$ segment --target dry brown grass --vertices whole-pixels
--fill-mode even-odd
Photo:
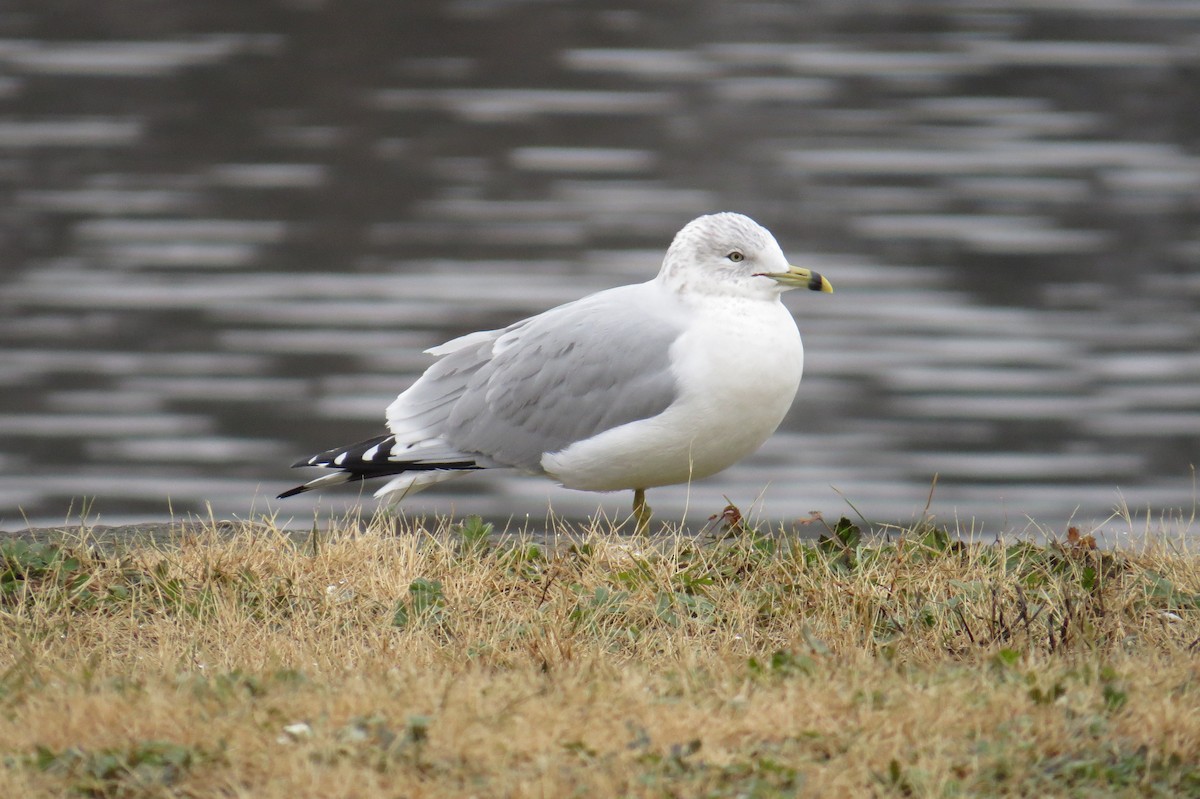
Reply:
[[[596,529],[549,549],[518,540],[491,543],[478,523],[434,532],[400,530],[385,518],[324,536],[315,550],[266,524],[183,536],[169,545],[132,544],[118,552],[100,550],[82,534],[55,547],[6,545],[0,577],[0,796],[404,796],[753,796],[1200,795],[1200,672],[1200,559],[1159,542],[1137,552],[1102,552],[1081,538],[1062,545],[961,546],[926,524],[905,532],[899,543],[864,543],[844,524],[820,544],[744,531],[717,542],[672,535],[647,543]]]

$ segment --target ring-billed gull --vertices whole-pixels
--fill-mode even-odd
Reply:
[[[481,469],[508,468],[551,478],[566,487],[594,491],[634,490],[634,513],[640,531],[650,521],[645,489],[708,477],[751,454],[777,429],[795,397],[803,368],[803,348],[796,324],[779,297],[796,286],[831,293],[831,283],[814,271],[789,264],[772,234],[749,218],[736,213],[717,213],[692,220],[673,239],[657,277],[647,282],[604,290],[500,329],[468,334],[425,352],[439,359],[386,409],[388,434],[317,454],[296,464],[335,470],[281,494],[280,498],[340,483],[390,477],[374,496],[398,499],[436,483]]]

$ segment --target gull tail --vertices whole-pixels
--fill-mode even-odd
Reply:
[[[408,453],[417,454],[422,448],[409,446],[402,449],[402,454],[395,454],[396,437],[389,434],[323,452],[293,464],[293,468],[312,466],[337,470],[290,489],[277,496],[281,499],[343,483],[400,475],[411,472],[419,473],[410,478],[389,483],[377,496],[397,490],[390,487],[399,482],[410,483],[417,489],[454,476],[462,472],[484,468],[472,458],[440,447],[433,451],[426,450],[425,457],[404,457]]]

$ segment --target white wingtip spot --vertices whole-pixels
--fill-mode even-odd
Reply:
[[[342,452],[333,459],[332,464],[335,466],[342,466],[346,459],[348,453]]]
[[[362,453],[361,459],[365,461],[369,461],[373,459],[380,449],[379,445],[375,445]]]

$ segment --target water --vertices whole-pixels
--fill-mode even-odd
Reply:
[[[873,520],[907,520],[923,511],[936,473],[932,512],[992,531],[1103,523],[1117,506],[1151,518],[1194,507],[1200,416],[1200,5],[1190,2],[659,3],[616,8],[508,0],[399,4],[294,0],[272,4],[213,1],[89,6],[50,1],[0,9],[0,530],[60,522],[81,508],[108,524],[193,514],[242,517],[275,511],[298,526],[357,503],[353,491],[270,500],[301,477],[286,466],[309,453],[376,434],[385,404],[429,362],[419,351],[470,329],[498,326],[601,288],[650,277],[674,231],[698,213],[740,209],[772,228],[793,261],[820,268],[838,287],[834,296],[789,296],[809,352],[800,397],[784,428],[754,458],[699,484],[650,492],[659,515],[701,523],[729,499],[776,519],[848,512],[850,503]],[[478,476],[429,491],[405,503],[412,512],[482,513],[497,519],[626,512],[629,496],[571,492],[531,478]]]

